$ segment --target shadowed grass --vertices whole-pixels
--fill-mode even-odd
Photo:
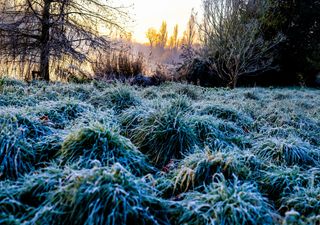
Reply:
[[[285,210],[285,209],[289,210],[293,209],[300,213],[301,215],[308,216],[312,215],[317,216],[315,215],[320,215],[320,187],[318,186],[314,186],[302,187],[298,186],[293,189],[293,192],[282,198],[281,201],[282,205],[281,206],[281,210]]]
[[[91,105],[85,104],[81,102],[75,101],[57,101],[55,102],[45,102],[36,108],[37,113],[36,111],[37,116],[43,120],[46,123],[58,129],[63,129],[73,121],[78,118],[91,111],[93,111],[93,107]]]
[[[304,170],[299,167],[295,166],[290,168],[284,167],[275,167],[270,166],[266,171],[260,171],[258,174],[259,177],[257,179],[261,187],[261,190],[265,193],[267,193],[269,198],[276,201],[280,200],[281,197],[286,195],[289,193],[293,192],[295,187],[298,186],[302,187],[306,187],[311,181],[319,185],[320,177],[320,173],[319,169],[315,168],[307,170]]]

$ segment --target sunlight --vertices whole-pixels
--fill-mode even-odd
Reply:
[[[192,10],[199,11],[201,6],[201,0],[161,0],[163,1],[155,0],[121,0],[124,5],[133,5],[133,8],[131,10],[132,16],[135,20],[134,25],[129,29],[134,30],[133,35],[134,40],[143,43],[148,42],[145,34],[148,28],[153,27],[157,28],[160,27],[162,21],[166,19],[168,26],[169,36],[172,32],[175,24],[179,25],[180,29],[179,33],[181,35],[186,26],[187,22]]]

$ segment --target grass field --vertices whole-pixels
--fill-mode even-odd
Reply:
[[[95,82],[88,84],[47,84],[39,82],[30,84],[3,78],[0,82],[0,224],[73,224],[77,225],[102,224],[310,224],[320,224],[320,90],[299,88],[271,88],[207,89],[184,84],[167,83],[157,87],[133,87],[118,83],[110,84]]]

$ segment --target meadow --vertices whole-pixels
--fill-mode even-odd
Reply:
[[[0,82],[0,224],[73,224],[77,225],[102,224],[114,225],[129,224],[312,224],[320,224],[320,90],[304,88],[204,88],[186,84],[166,83],[156,87],[138,87],[115,82],[109,83],[93,81],[86,84],[72,84],[36,82],[29,83],[3,78]]]

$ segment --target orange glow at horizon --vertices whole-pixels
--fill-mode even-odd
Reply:
[[[135,21],[132,26],[129,27],[133,34],[133,40],[141,43],[145,43],[148,41],[146,37],[146,32],[148,28],[152,27],[158,30],[160,27],[163,20],[167,21],[169,37],[172,33],[175,25],[178,24],[179,26],[179,36],[181,36],[186,27],[189,18],[193,9],[195,12],[199,12],[201,7],[201,0],[120,0],[123,4],[128,6],[133,4],[133,6],[129,11],[131,16]]]

